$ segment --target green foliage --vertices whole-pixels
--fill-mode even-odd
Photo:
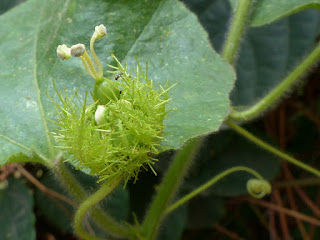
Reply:
[[[320,0],[284,0],[280,1],[274,0],[261,0],[256,3],[252,17],[251,22],[251,26],[259,26],[263,25],[268,24],[279,19],[292,14],[306,9],[315,8],[320,9]]]
[[[168,79],[171,83],[180,82],[170,93],[172,107],[180,110],[170,113],[165,123],[168,127],[165,132],[166,145],[177,148],[188,138],[217,130],[228,113],[229,106],[228,95],[235,77],[232,68],[221,59],[212,49],[206,33],[197,21],[196,17],[179,2],[174,0],[140,1],[99,1],[29,0],[0,17],[0,47],[1,53],[0,80],[2,84],[0,91],[0,119],[0,126],[1,164],[5,164],[12,154],[22,152],[29,154],[33,151],[51,165],[57,153],[54,148],[55,143],[48,135],[50,123],[46,119],[53,119],[56,113],[46,93],[53,97],[52,78],[56,79],[57,89],[65,89],[70,96],[79,88],[79,98],[83,100],[86,91],[92,91],[93,82],[86,75],[82,66],[75,61],[60,62],[55,53],[56,48],[60,43],[72,44],[80,42],[87,42],[91,30],[96,24],[105,23],[108,33],[106,43],[97,42],[96,51],[103,65],[115,63],[110,54],[115,53],[121,62],[128,62],[129,69],[135,65],[135,55],[141,63],[148,62],[150,67],[149,78],[154,80],[154,84],[165,86]],[[213,77],[215,81],[207,81]]]
[[[33,199],[32,195],[30,191],[25,185],[21,179],[16,179],[10,178],[8,182],[8,186],[0,190],[0,207],[1,211],[0,220],[0,239],[7,240],[36,240],[36,235],[34,227],[35,223],[35,217],[33,211]]]
[[[252,229],[244,231],[248,224],[235,224],[236,216],[226,213],[225,197],[248,193],[258,198],[271,191],[271,185],[265,181],[249,180],[252,176],[240,171],[246,171],[261,179],[273,179],[279,171],[280,157],[318,176],[320,172],[269,145],[227,118],[244,106],[254,104],[277,84],[316,44],[320,17],[316,10],[300,11],[309,8],[319,8],[319,0],[291,1],[262,0],[254,2],[250,19],[242,18],[239,24],[249,24],[246,32],[238,31],[238,37],[245,36],[241,42],[225,35],[228,29],[231,37],[234,28],[229,28],[230,18],[240,0],[184,1],[197,15],[208,34],[201,27],[196,18],[182,3],[176,0],[136,1],[118,0],[103,1],[31,0],[0,16],[0,79],[1,83],[0,94],[0,164],[34,162],[53,168],[56,160],[63,165],[60,150],[64,150],[66,158],[93,177],[76,170],[55,172],[69,188],[70,196],[49,172],[41,182],[77,201],[82,211],[74,212],[69,206],[69,211],[79,217],[75,221],[78,237],[89,240],[113,235],[134,240],[151,239],[179,240],[184,230],[210,228],[218,221],[226,221],[242,227],[239,232],[249,236]],[[19,224],[17,239],[35,239],[32,195],[19,180],[10,179],[8,188],[0,191],[0,210],[8,208],[15,218],[13,222],[0,217],[1,224],[0,239],[11,239],[14,223]],[[95,83],[84,74],[84,69],[74,60],[61,62],[55,55],[56,45],[86,42],[93,27],[102,23],[108,28],[107,40],[96,44],[98,59],[93,49],[94,41],[100,38],[91,39],[89,55],[81,59]],[[72,231],[72,223],[56,205],[48,205],[48,198],[37,190],[35,203],[50,223],[61,220],[55,227],[60,231]],[[305,152],[318,142],[315,128],[309,128],[310,121],[297,116],[295,125],[304,129],[303,134],[287,144],[287,148]],[[248,139],[278,156],[274,157],[226,129],[213,136],[223,122]],[[226,44],[234,50],[223,60],[212,48],[208,35],[215,49],[224,52]],[[83,218],[92,206],[90,224],[93,228],[90,234]],[[95,201],[90,194],[98,188],[97,180],[104,182]],[[130,205],[128,190],[117,186],[122,176],[130,191]],[[98,207],[93,205],[115,188],[114,192]],[[11,7],[5,0],[0,7],[0,12]],[[257,133],[255,123],[244,126]],[[22,198],[27,205],[16,207]],[[138,186],[128,180],[139,178]],[[244,4],[240,14],[250,10]],[[107,180],[118,178],[110,187]],[[158,176],[153,175],[149,168],[156,169]],[[88,66],[90,55],[95,66]],[[113,71],[102,71],[107,64]],[[143,64],[136,67],[135,57]],[[258,132],[262,139],[274,142]],[[237,80],[230,95],[236,72]],[[245,216],[255,220],[246,210]],[[234,110],[230,107],[229,94],[232,101]],[[316,53],[311,65],[319,58]],[[294,238],[302,235],[295,230]],[[249,6],[251,0],[241,0]],[[22,209],[26,215],[20,220]],[[129,211],[133,214],[128,222]],[[112,54],[119,56],[119,62]],[[179,149],[177,155],[172,149]],[[56,83],[52,88],[53,77]],[[6,210],[3,216],[9,216]]]
[[[290,15],[301,11],[307,9],[320,9],[320,0],[280,0],[282,1],[276,0],[259,0],[255,2],[254,7],[252,13],[250,24],[252,26],[260,26],[268,24]],[[235,10],[238,4],[239,0],[229,0],[230,3],[233,9]]]
[[[320,31],[320,18],[319,11],[313,9],[302,11],[266,25],[258,27],[252,27],[248,26],[244,35],[238,56],[238,60],[234,67],[237,75],[237,80],[230,96],[233,106],[237,106],[241,107],[253,104],[260,99],[282,80],[299,62],[304,57],[317,45],[317,37]],[[231,7],[227,1],[223,0],[204,1],[192,0],[185,0],[187,6],[199,16],[199,20],[207,31],[214,48],[219,52],[221,51],[232,13]],[[276,1],[279,2],[289,2],[287,1]],[[208,9],[208,11],[203,11],[203,9]],[[263,2],[259,0],[254,2]]]
[[[165,218],[161,228],[161,230],[159,234],[158,239],[173,240],[177,240],[181,239],[186,223],[187,219],[187,206],[182,206],[182,207],[178,209],[170,215]]]
[[[201,196],[197,196],[196,198],[192,199],[188,205],[188,211],[187,228],[191,230],[202,229],[206,228],[211,229],[212,225],[218,222],[224,217],[226,216],[227,212],[224,199],[213,194],[209,194],[207,192]]]

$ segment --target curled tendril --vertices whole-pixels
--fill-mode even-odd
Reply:
[[[247,189],[249,194],[253,197],[258,199],[262,198],[266,195],[271,193],[272,188],[269,182],[265,180],[261,179],[250,179],[247,183]]]

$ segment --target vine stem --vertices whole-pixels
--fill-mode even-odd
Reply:
[[[99,190],[97,191],[86,199],[79,207],[75,215],[74,224],[74,228],[78,236],[86,240],[107,240],[97,237],[93,236],[87,233],[82,226],[82,222],[84,217],[88,212],[90,209],[103,199],[115,189],[120,183],[122,179],[122,177],[117,179],[112,182],[107,181],[103,183]]]
[[[233,64],[235,60],[236,56],[241,40],[246,24],[249,15],[251,3],[252,3],[252,0],[240,0],[238,3],[235,13],[233,18],[228,36],[223,49],[222,56],[228,63]]]
[[[320,44],[293,70],[279,85],[278,85],[269,93],[263,98],[254,105],[247,110],[241,111],[232,110],[229,116],[230,119],[238,121],[246,121],[254,118],[271,106],[284,95],[285,92],[296,83],[305,72],[310,67],[320,58]]]
[[[141,234],[145,239],[150,240],[155,239],[157,232],[163,218],[165,210],[172,199],[173,198],[187,171],[187,170],[195,156],[202,141],[199,139],[190,139],[184,146],[177,154],[173,162],[165,176],[153,201],[146,215],[141,227]]]
[[[251,174],[257,178],[263,180],[263,177],[256,171],[247,167],[241,166],[236,166],[238,167],[233,167],[224,171],[221,173],[217,175],[207,182],[196,189],[179,200],[177,201],[169,207],[167,208],[164,214],[166,215],[170,213],[174,210],[182,205],[197,195],[216,183],[223,178],[232,173],[239,171],[243,171],[247,172]]]
[[[320,177],[320,171],[300,161],[283,152],[268,144],[264,142],[243,128],[229,120],[226,120],[224,123],[226,124],[238,133],[257,145],[266,150],[291,163],[319,177]]]
[[[92,218],[99,226],[112,235],[125,238],[128,238],[133,235],[133,234],[130,228],[118,222],[111,216],[107,213],[101,210],[98,206],[94,206],[91,214]],[[80,183],[76,180],[69,170],[65,167],[61,154],[57,159],[55,167],[52,169],[66,187],[71,194],[74,199],[79,203],[83,201],[87,198],[87,193],[82,187]]]

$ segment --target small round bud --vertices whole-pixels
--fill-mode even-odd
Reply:
[[[106,104],[113,100],[113,101],[117,101],[120,97],[120,92],[119,85],[120,87],[119,82],[108,79],[104,79],[104,81],[100,82],[96,82],[95,87],[94,85],[94,90],[93,92],[96,99],[97,100],[99,100],[99,103],[102,104]]]
[[[84,54],[85,50],[85,45],[83,44],[75,44],[77,45],[73,45],[71,48],[71,55],[74,57],[80,57]]]
[[[95,27],[95,31],[93,35],[93,38],[96,40],[101,38],[105,36],[107,33],[105,26],[103,24],[99,24],[101,25]]]
[[[103,122],[103,117],[106,110],[106,107],[102,105],[98,105],[97,108],[96,112],[95,113],[95,120],[98,125],[101,125]]]
[[[64,44],[60,45],[57,48],[56,53],[57,51],[57,56],[62,60],[68,60],[71,56],[71,49],[69,48]]]

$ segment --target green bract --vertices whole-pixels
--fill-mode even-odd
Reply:
[[[160,152],[158,148],[163,138],[164,120],[167,116],[166,104],[170,101],[168,95],[169,87],[168,82],[164,89],[161,85],[155,89],[152,81],[148,77],[147,70],[145,74],[138,62],[134,75],[127,74],[127,66],[123,67],[119,61],[113,56],[117,63],[118,67],[110,66],[115,70],[110,73],[116,74],[115,80],[104,77],[101,63],[93,51],[93,44],[97,35],[95,31],[90,44],[90,53],[94,60],[94,65],[83,44],[78,44],[71,47],[71,55],[81,58],[87,71],[96,81],[93,90],[93,98],[95,102],[87,106],[87,94],[83,103],[76,92],[72,97],[58,91],[54,85],[61,103],[53,102],[56,107],[59,116],[54,122],[58,127],[57,132],[52,133],[57,141],[61,144],[58,148],[67,151],[79,169],[88,169],[90,174],[99,176],[99,181],[123,177],[126,183],[132,176],[136,180],[141,167],[146,168],[147,165],[153,170],[151,165],[155,159],[151,157]],[[69,48],[60,45],[57,50],[57,54],[62,60],[66,59],[59,51],[65,50],[68,55]],[[103,24],[97,27],[104,29]]]

